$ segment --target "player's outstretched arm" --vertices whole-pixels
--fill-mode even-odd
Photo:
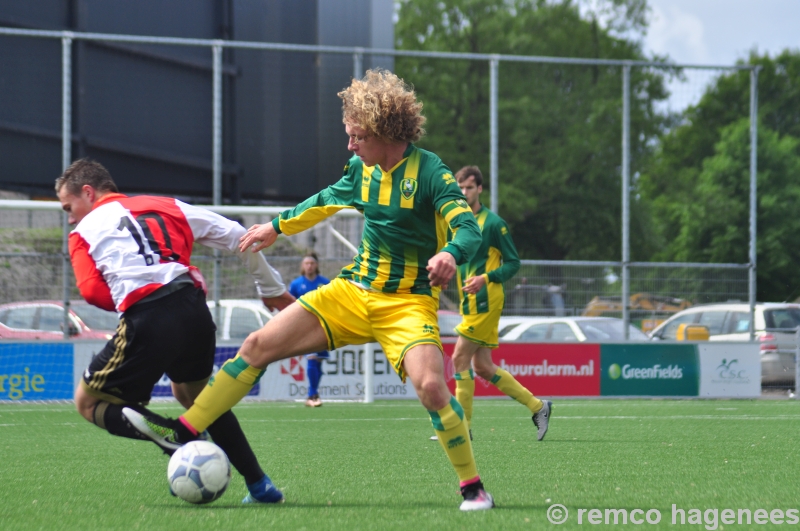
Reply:
[[[262,301],[267,308],[271,311],[278,310],[279,311],[284,309],[297,300],[291,293],[287,291],[282,294],[278,296],[274,297],[261,297]]]
[[[276,242],[278,235],[271,222],[263,224],[251,226],[247,231],[240,239],[240,243],[239,248],[242,253],[249,248],[255,253],[268,247]]]

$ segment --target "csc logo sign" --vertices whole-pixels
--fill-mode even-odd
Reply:
[[[738,362],[737,358],[729,361],[727,359],[723,358],[720,364],[716,369],[717,375],[721,380],[748,380],[747,371],[744,369],[737,368]]]

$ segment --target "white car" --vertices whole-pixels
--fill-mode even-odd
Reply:
[[[506,324],[500,331],[499,336],[502,341],[552,342],[626,342],[623,331],[623,321],[617,318],[597,317],[530,317],[515,323]],[[647,341],[648,337],[633,325],[629,325],[629,341]]]
[[[762,384],[771,385],[782,385],[794,383],[795,367],[796,329],[800,324],[800,305],[789,303],[756,303],[755,308],[755,317],[754,338],[760,343],[762,374]],[[696,324],[704,326],[709,330],[709,341],[749,341],[751,324],[749,303],[720,303],[694,306],[680,311],[653,330],[650,334],[652,340],[675,340],[678,327],[682,324]]]
[[[217,320],[216,306],[213,300],[207,302],[209,308],[218,328],[220,340],[230,340],[237,341],[244,340],[250,333],[263,327],[272,317],[270,313],[260,299],[220,299],[220,324]]]

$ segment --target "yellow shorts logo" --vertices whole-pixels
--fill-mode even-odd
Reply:
[[[436,331],[432,325],[425,324],[424,326],[423,324],[423,333],[432,334]]]

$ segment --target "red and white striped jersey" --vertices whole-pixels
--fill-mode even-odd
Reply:
[[[150,196],[129,197],[119,193],[109,193],[100,198],[93,206],[92,211],[79,222],[69,236],[69,250],[79,290],[87,302],[104,309],[122,312],[137,302],[184,273],[200,279],[199,272],[190,263],[194,241],[211,248],[236,252],[243,261],[253,277],[260,297],[275,297],[287,291],[279,273],[271,267],[260,253],[238,252],[239,238],[247,232],[241,225],[208,210],[190,205],[173,198]]]

